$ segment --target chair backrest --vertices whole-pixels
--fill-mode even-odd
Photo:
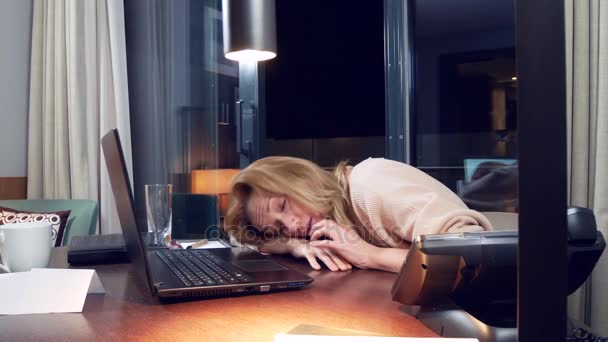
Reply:
[[[500,231],[507,230],[518,230],[518,213],[502,212],[480,212],[491,222],[493,226],[494,230]]]
[[[71,210],[63,237],[62,246],[68,245],[72,236],[85,235],[91,235],[95,234],[96,230],[98,215],[98,206],[96,201],[90,200],[0,200],[0,206],[11,208],[22,211],[43,212],[50,212],[66,210]]]

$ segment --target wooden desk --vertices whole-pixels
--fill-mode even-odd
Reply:
[[[390,288],[397,275],[385,272],[356,270],[348,272],[313,271],[305,264],[290,258],[276,258],[279,262],[307,273],[316,279],[308,289],[261,295],[203,300],[166,304],[161,304],[154,298],[142,296],[142,286],[130,272],[131,264],[99,265],[96,269],[106,290],[106,295],[92,294],[88,296],[82,313],[9,316],[0,316],[0,341],[21,340],[43,340],[80,341],[98,340],[193,341],[272,341],[276,333],[284,333],[301,324],[307,324],[328,327],[361,330],[383,335],[433,337],[438,336],[411,316],[399,310],[399,304],[390,299]],[[54,249],[51,267],[67,267],[65,246]]]

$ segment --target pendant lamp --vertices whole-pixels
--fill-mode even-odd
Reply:
[[[271,59],[276,56],[276,21],[275,0],[223,0],[222,4],[223,20],[223,35],[224,53],[226,58],[232,60],[242,62],[256,62]]]

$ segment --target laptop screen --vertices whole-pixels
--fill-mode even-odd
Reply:
[[[141,235],[137,227],[136,222],[132,189],[128,175],[121,143],[118,131],[115,127],[102,137],[102,147],[109,177],[124,238],[127,248],[130,260],[139,277],[145,279],[148,285],[148,289],[151,289],[152,281],[147,266],[147,259]]]

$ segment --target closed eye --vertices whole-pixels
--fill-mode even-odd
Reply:
[[[287,236],[289,232],[288,233],[288,228],[286,226],[282,225],[280,225],[279,234],[280,235]]]
[[[286,200],[285,198],[281,206],[281,212],[283,212],[285,208],[286,204]]]
[[[277,230],[275,227],[271,226],[266,226],[261,229],[261,232],[264,238],[268,238],[276,236],[277,232]]]

